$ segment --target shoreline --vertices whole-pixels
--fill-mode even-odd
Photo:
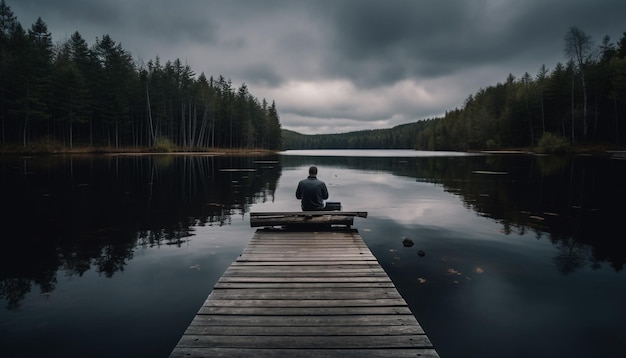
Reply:
[[[231,149],[227,148],[186,149],[160,150],[153,148],[110,148],[106,147],[92,148],[83,147],[70,149],[47,149],[25,148],[0,148],[0,155],[16,155],[20,156],[29,155],[45,156],[62,155],[102,155],[117,156],[164,155],[188,155],[211,156],[230,156],[253,155],[259,155],[263,156],[277,153],[279,150],[274,150],[255,148],[244,149],[240,148]]]
[[[0,147],[0,155],[31,156],[78,155],[136,156],[157,155],[182,155],[213,156],[243,156],[256,155],[263,156],[275,154],[283,150],[275,150],[256,148],[198,148],[194,149],[184,148],[174,148],[162,150],[158,148],[148,147],[125,147],[121,148],[99,147],[80,147],[69,149],[56,147],[52,148],[48,147],[31,147],[27,148],[19,147]],[[469,153],[499,154],[538,155],[556,154],[567,155],[603,155],[624,156],[625,150],[605,148],[606,147],[576,147],[564,152],[556,153],[544,153],[536,151],[531,148],[507,148],[483,150],[469,150],[463,151]]]

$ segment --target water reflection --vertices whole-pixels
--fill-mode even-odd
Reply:
[[[2,244],[0,259],[0,296],[6,300],[9,309],[18,309],[21,299],[36,286],[43,294],[54,291],[57,271],[80,277],[91,268],[108,278],[124,270],[138,248],[183,245],[194,233],[194,227],[230,224],[235,216],[243,219],[254,203],[275,202],[277,186],[283,170],[296,170],[314,164],[324,167],[341,169],[348,178],[330,177],[331,192],[344,184],[344,208],[362,210],[368,205],[376,205],[381,214],[410,220],[425,213],[408,210],[443,210],[435,207],[417,209],[403,202],[403,192],[375,187],[376,172],[441,187],[463,203],[465,208],[497,222],[506,235],[521,235],[531,232],[536,238],[549,240],[560,252],[552,261],[561,273],[568,274],[585,267],[596,269],[606,262],[616,271],[622,271],[626,257],[614,235],[621,231],[621,210],[616,210],[625,198],[621,186],[625,176],[624,162],[601,158],[576,157],[572,158],[522,156],[379,157],[301,156],[244,157],[170,156],[3,157],[0,161],[0,176],[4,206]],[[352,184],[369,187],[362,194]],[[432,205],[447,205],[434,199]]]
[[[0,310],[0,345],[3,351],[28,356],[167,356],[220,275],[239,254],[252,235],[246,215],[249,211],[287,211],[300,209],[294,195],[296,182],[306,175],[308,165],[317,164],[334,200],[343,202],[344,209],[369,211],[368,219],[354,223],[443,356],[529,356],[610,356],[625,352],[622,343],[624,313],[619,310],[625,298],[623,270],[625,255],[621,248],[622,204],[626,162],[602,158],[576,157],[572,158],[488,155],[423,157],[379,155],[375,157],[309,156],[238,157],[168,156],[0,157],[0,194],[3,200],[0,260],[0,298],[8,310]],[[403,237],[414,239],[415,246],[404,247]]]
[[[209,225],[228,225],[234,216],[244,216],[253,202],[263,202],[272,199],[281,170],[278,161],[251,157],[169,156],[91,156],[73,157],[6,157],[0,160],[0,175],[3,202],[2,227],[2,248],[0,255],[0,297],[6,299],[8,309],[17,309],[26,294],[36,287],[45,295],[55,290],[57,272],[61,270],[67,275],[81,276],[91,268],[108,278],[123,270],[138,248],[165,245],[181,246],[193,233],[194,227]]]
[[[393,158],[383,157],[346,157],[320,156],[308,157],[305,161],[331,167],[356,169],[363,171],[391,173],[395,176],[413,178],[420,182],[438,184],[446,191],[458,197],[466,208],[500,223],[502,232],[508,235],[523,235],[531,231],[537,239],[547,239],[562,251],[553,261],[562,273],[567,274],[583,267],[598,268],[602,262],[608,262],[615,271],[622,271],[626,258],[616,237],[622,229],[620,205],[626,200],[626,194],[621,188],[626,172],[626,162],[608,158],[579,156],[571,157],[516,155],[484,155],[486,156],[416,157]],[[389,198],[390,193],[386,192],[381,197],[371,193],[364,197],[381,205],[407,211],[398,201],[402,198]],[[303,159],[286,156],[282,162],[285,169],[300,166]]]

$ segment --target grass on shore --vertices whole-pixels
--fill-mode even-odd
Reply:
[[[174,146],[169,146],[165,148],[156,146],[152,147],[125,147],[93,146],[81,145],[70,148],[56,143],[37,143],[25,147],[13,145],[5,146],[0,146],[0,154],[25,155],[47,155],[70,154],[177,154],[190,153],[220,155],[248,155],[252,154],[259,155],[268,155],[278,152],[273,150],[254,148],[185,148]]]

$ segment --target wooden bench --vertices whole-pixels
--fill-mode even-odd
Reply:
[[[353,225],[354,217],[358,217],[367,218],[368,212],[329,211],[301,211],[299,212],[250,212],[250,223],[251,227],[269,227],[278,226],[295,227],[318,226],[329,226],[338,225],[350,227]]]

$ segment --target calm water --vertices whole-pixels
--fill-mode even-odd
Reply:
[[[626,160],[588,157],[560,158],[519,155],[462,155],[458,153],[424,153],[410,151],[290,152],[270,157],[145,156],[0,157],[0,193],[2,198],[0,271],[0,357],[167,357],[220,275],[234,261],[256,230],[249,227],[249,211],[299,211],[294,188],[313,163],[319,167],[319,178],[327,182],[332,201],[341,201],[345,210],[369,211],[368,219],[355,218],[355,226],[399,289],[442,357],[626,357],[626,287],[624,239]],[[411,248],[401,245],[405,236],[415,242]]]

